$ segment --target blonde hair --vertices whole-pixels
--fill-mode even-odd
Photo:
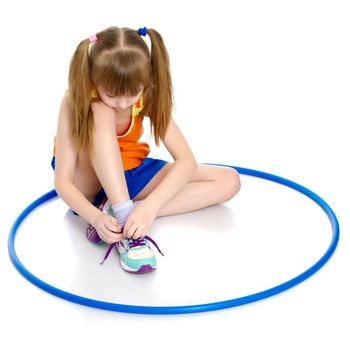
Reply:
[[[164,138],[171,116],[173,105],[173,92],[168,53],[161,36],[156,30],[147,28],[147,34],[151,41],[151,53],[146,43],[137,31],[129,28],[119,28],[113,26],[96,33],[97,41],[92,44],[89,51],[90,42],[88,38],[79,43],[70,61],[68,84],[68,94],[72,113],[71,134],[76,146],[78,153],[86,148],[91,155],[93,131],[93,115],[90,107],[91,101],[91,90],[101,85],[105,90],[114,95],[137,95],[143,85],[144,108],[141,114],[150,117],[151,135],[153,131],[156,145],[160,145],[159,140]]]

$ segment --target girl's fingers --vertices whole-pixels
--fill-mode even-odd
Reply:
[[[136,224],[132,224],[129,229],[127,235],[128,238],[132,238],[135,234],[138,235],[138,233],[142,231],[142,227],[137,227],[137,225]]]
[[[121,230],[117,227],[111,226],[107,226],[109,227],[105,227],[111,232],[116,233],[120,233]]]
[[[115,222],[111,220],[110,222],[109,222],[105,225],[109,230],[114,231],[120,231],[120,226]]]
[[[132,239],[136,239],[135,240],[139,238],[140,238],[141,233],[142,229],[141,227],[138,227],[135,231],[133,235],[132,234]]]
[[[115,233],[119,233],[120,232],[120,228],[119,226],[112,223],[108,223],[103,226],[107,229],[107,230]]]
[[[124,226],[123,237],[126,238],[131,238],[133,235],[135,231],[135,225],[132,224],[126,231]]]
[[[116,233],[113,233],[104,226],[102,229],[102,233],[104,237],[104,241],[109,244],[114,242],[115,234]]]

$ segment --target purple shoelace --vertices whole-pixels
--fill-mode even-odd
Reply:
[[[159,253],[163,256],[164,256],[160,249],[156,243],[153,239],[146,235],[143,239],[138,239],[134,240],[132,239],[128,239],[128,241],[130,248],[136,247],[139,246],[146,246],[146,244],[145,239],[149,240],[157,249]],[[100,264],[102,265],[108,257],[113,248],[115,247],[118,242],[115,242],[111,244],[110,245],[103,260]]]

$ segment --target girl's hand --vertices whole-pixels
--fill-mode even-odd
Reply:
[[[130,213],[126,221],[125,225],[123,229],[123,239],[130,238],[135,239],[144,238],[147,234],[150,229],[152,224],[156,217],[156,212],[153,208],[149,206],[143,201],[134,208]]]
[[[108,106],[102,101],[92,101],[90,107],[91,105],[91,109],[95,117],[109,115],[113,115],[114,117],[115,112],[116,111],[112,108]]]
[[[118,224],[117,219],[111,216],[101,212],[100,214],[96,216],[92,224],[95,228],[98,234],[102,240],[109,244],[119,241],[123,239],[122,233],[118,233],[116,232],[121,232],[121,228]]]

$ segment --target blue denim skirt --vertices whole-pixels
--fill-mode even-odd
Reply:
[[[138,167],[124,171],[126,181],[130,198],[133,199],[145,187],[161,168],[169,162],[164,160],[147,157],[142,162]],[[96,195],[92,203],[95,206],[99,206],[103,200],[106,196],[103,187]],[[55,157],[53,157],[51,163],[52,168],[55,172]]]

